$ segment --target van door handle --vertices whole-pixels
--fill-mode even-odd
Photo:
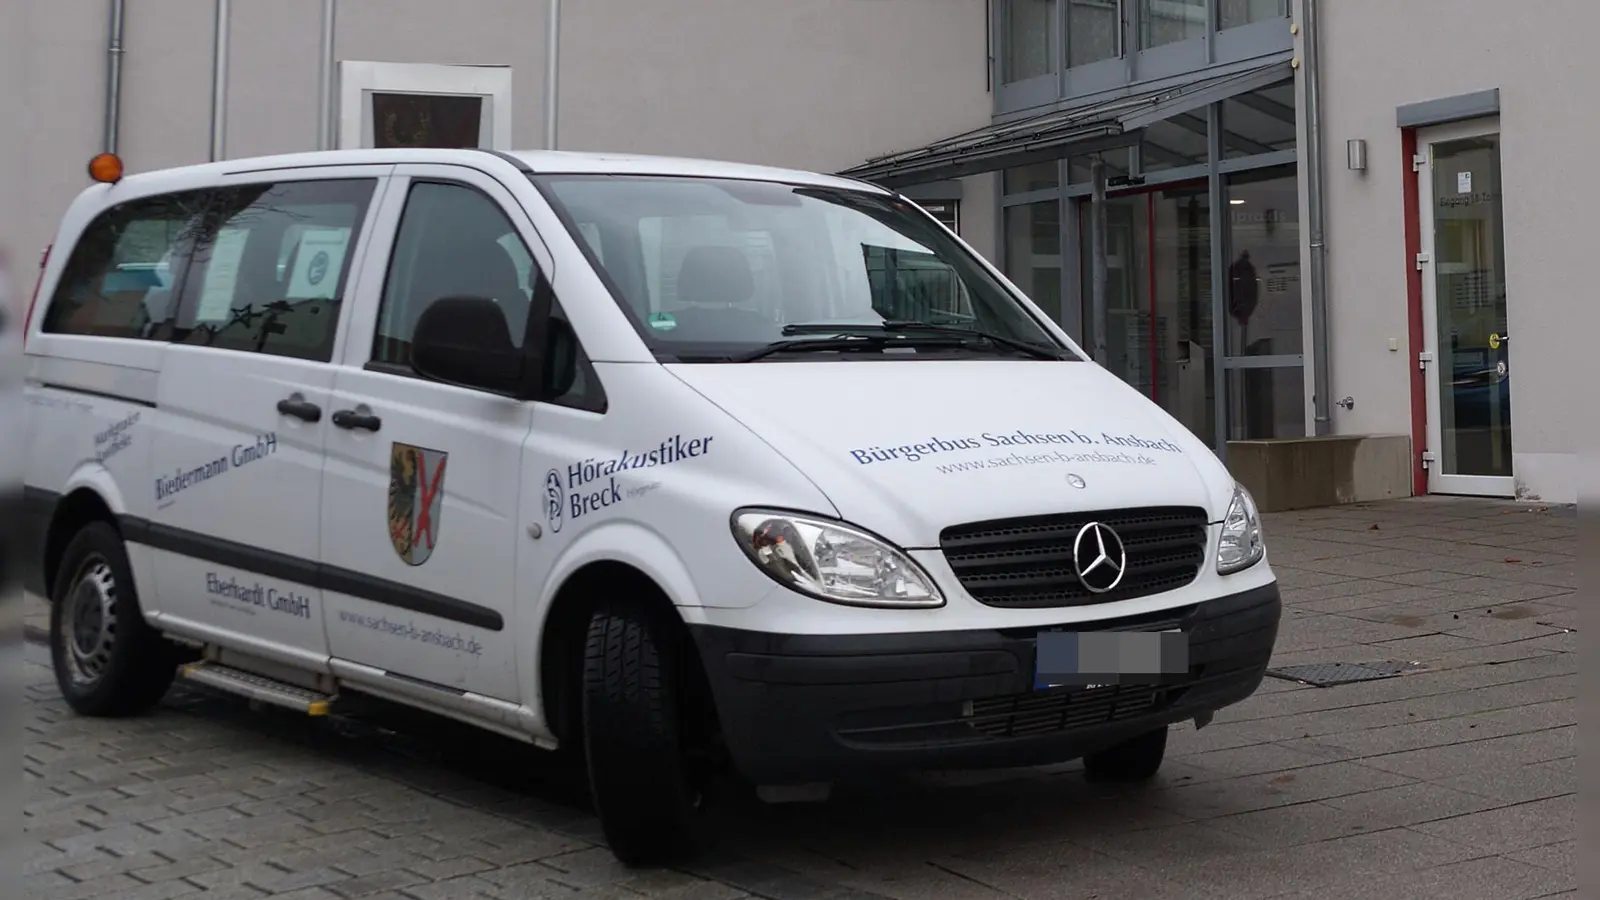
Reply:
[[[335,426],[346,429],[363,429],[374,432],[378,431],[381,427],[381,420],[377,415],[359,413],[354,410],[345,409],[334,412],[332,416],[332,421]]]
[[[321,408],[316,404],[296,396],[278,401],[276,409],[282,415],[291,416],[310,423],[315,423],[321,420]]]

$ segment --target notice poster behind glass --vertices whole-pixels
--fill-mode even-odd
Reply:
[[[463,94],[410,94],[373,92],[371,96],[374,148],[423,148],[465,149],[481,147],[483,97]]]

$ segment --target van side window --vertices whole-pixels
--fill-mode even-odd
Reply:
[[[316,361],[330,361],[353,250],[376,184],[374,179],[296,181],[225,188],[214,192],[184,287],[176,337],[177,342]]]
[[[456,295],[493,299],[505,314],[513,342],[520,349],[525,336],[533,293],[550,288],[529,249],[496,201],[475,189],[461,184],[419,181],[411,186],[397,233],[378,318],[371,359],[377,369],[411,375],[411,339],[421,313],[435,301]],[[546,356],[548,366],[577,366],[577,378],[562,396],[542,398],[546,401],[584,409],[604,408],[598,381],[581,347],[552,333],[552,346]],[[561,317],[559,304],[551,304],[552,316]]]
[[[196,191],[150,197],[129,201],[106,210],[89,224],[73,249],[41,324],[43,332],[137,339],[166,339],[157,330],[171,318],[175,305],[173,292],[190,244],[199,223],[205,195]]]

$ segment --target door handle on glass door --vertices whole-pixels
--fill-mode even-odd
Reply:
[[[282,415],[291,416],[310,423],[320,422],[321,410],[318,405],[304,399],[297,394],[288,398],[278,401],[276,409]]]
[[[332,416],[332,421],[335,426],[346,429],[363,429],[374,432],[378,431],[381,427],[381,420],[378,416],[367,413],[359,413],[354,410],[345,409],[334,412]]]

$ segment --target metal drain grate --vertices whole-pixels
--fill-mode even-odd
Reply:
[[[1402,675],[1420,668],[1418,664],[1405,662],[1381,661],[1358,664],[1346,663],[1311,664],[1270,668],[1265,673],[1269,676],[1314,686],[1323,687],[1382,679]]]

